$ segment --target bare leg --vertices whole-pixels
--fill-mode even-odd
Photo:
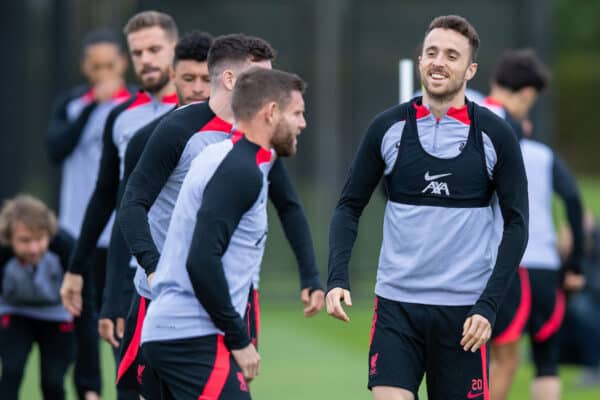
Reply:
[[[507,400],[512,383],[520,362],[519,341],[514,341],[516,342],[499,345],[492,344],[491,348],[490,369],[490,394],[491,400]]]
[[[408,390],[396,387],[386,386],[377,386],[372,388],[372,391],[374,400],[414,400],[414,395]]]
[[[559,400],[561,395],[561,385],[560,378],[556,376],[542,376],[534,379],[531,385],[531,396],[532,400]]]

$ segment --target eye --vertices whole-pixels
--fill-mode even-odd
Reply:
[[[160,46],[153,46],[151,47],[150,47],[149,51],[152,53],[157,53],[163,48]]]

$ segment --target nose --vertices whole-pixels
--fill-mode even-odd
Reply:
[[[142,53],[140,57],[141,62],[144,64],[151,64],[152,60],[152,54],[148,51],[142,51]]]
[[[300,120],[299,127],[300,130],[302,130],[306,128],[307,124],[304,116],[302,116]]]

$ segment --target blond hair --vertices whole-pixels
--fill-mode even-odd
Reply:
[[[11,240],[12,235],[15,222],[17,221],[21,222],[29,228],[36,231],[41,230],[47,231],[50,237],[54,236],[58,229],[56,217],[53,211],[48,208],[42,201],[30,195],[24,194],[20,194],[11,199],[6,200],[0,212],[0,243],[4,245],[9,245]]]

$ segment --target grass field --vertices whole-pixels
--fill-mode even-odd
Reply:
[[[261,374],[251,387],[254,399],[263,400],[286,400],[327,399],[354,400],[371,398],[366,388],[368,343],[372,314],[372,286],[375,270],[373,261],[377,255],[381,232],[381,222],[382,200],[377,200],[364,212],[363,221],[376,221],[370,224],[363,222],[359,239],[360,246],[355,253],[352,280],[355,286],[354,307],[350,311],[351,321],[348,325],[334,320],[323,313],[312,319],[305,319],[302,315],[300,304],[291,303],[297,292],[295,279],[290,279],[289,267],[284,273],[274,265],[292,256],[286,245],[282,244],[283,236],[278,223],[271,223],[269,243],[265,260],[261,301],[263,309],[262,332],[259,349],[262,357]],[[564,381],[563,398],[569,400],[600,400],[600,390],[584,390],[577,387],[575,382],[578,372],[577,368],[565,367],[560,370]],[[329,221],[319,217],[315,202],[308,200],[305,204],[313,225],[315,239],[319,260],[326,260],[326,230]],[[21,400],[40,400],[37,353],[31,355],[21,392]],[[528,400],[528,389],[532,374],[531,366],[527,361],[519,371],[510,398],[516,400]],[[600,215],[600,183],[594,179],[581,179],[581,185],[586,205]],[[103,345],[103,358],[105,390],[104,399],[110,400],[115,398],[113,385],[114,367],[109,347]],[[72,388],[69,387],[69,399],[75,399]],[[559,218],[562,212],[557,206]]]

